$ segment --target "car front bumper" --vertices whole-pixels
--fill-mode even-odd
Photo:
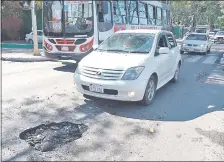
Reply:
[[[44,46],[44,52],[46,57],[57,59],[60,58],[68,58],[76,61],[80,61],[82,59],[91,52],[90,50],[88,53],[81,53],[67,52],[68,53],[64,52],[53,52],[51,53],[47,52],[47,51]]]
[[[138,79],[130,81],[116,80],[115,81],[109,80],[102,80],[90,78],[76,73],[74,75],[74,79],[75,85],[77,90],[83,94],[95,97],[107,99],[125,101],[138,101],[142,100],[144,95],[146,86],[147,84],[147,80],[138,80]],[[103,86],[101,87],[104,89],[104,93],[93,92],[88,89],[91,84]]]
[[[224,42],[224,38],[216,38],[215,37],[214,42]]]
[[[206,52],[207,50],[207,48],[205,47],[193,47],[183,46],[185,47],[181,47],[181,51],[188,52]]]

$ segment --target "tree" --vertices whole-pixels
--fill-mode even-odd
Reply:
[[[221,13],[222,15],[218,17],[218,25],[222,28],[224,29],[224,6],[223,9],[222,8]]]
[[[178,1],[174,1],[170,2],[170,6],[171,10],[172,18],[174,21],[175,22],[179,22],[182,24],[180,25],[190,26],[194,23],[195,24],[205,25],[209,25],[211,27],[215,24],[217,23],[218,19],[217,19],[221,14],[221,12],[220,1],[186,1],[180,0]]]

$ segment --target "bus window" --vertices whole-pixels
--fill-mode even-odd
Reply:
[[[62,20],[62,9],[63,7],[62,2],[58,1],[44,1],[43,8],[43,27],[44,35],[51,36],[61,36],[63,35],[62,30],[62,25],[63,27]]]
[[[138,14],[137,1],[133,1],[131,0],[127,2],[127,7],[128,13],[129,17],[128,15],[129,19],[129,23],[133,25],[138,25],[139,23]]]
[[[99,25],[98,23],[98,28],[100,32],[108,31],[108,30],[112,29],[113,26],[112,19],[111,2],[109,1],[97,1],[97,5],[98,17]]]
[[[148,19],[149,25],[155,25],[155,13],[154,13],[155,11],[154,7],[150,5],[148,5]]]
[[[167,21],[168,23],[167,18],[167,11],[165,10],[163,10],[163,24],[166,25],[167,25]]]
[[[91,35],[93,34],[93,19],[92,6],[92,2],[90,1],[79,1],[81,2],[75,1],[64,1],[64,6],[65,22],[65,26],[64,33],[65,31],[65,36],[69,36],[80,35],[84,34]]]
[[[99,22],[110,23],[112,23],[111,6],[111,3],[107,1],[98,1],[98,14]]]
[[[156,25],[162,25],[162,9],[158,7],[157,6],[157,11],[156,11],[157,13],[156,16],[157,14],[156,19]]]
[[[148,24],[147,21],[147,7],[146,9],[147,5],[140,2],[139,3],[139,24],[142,25],[147,25]]]
[[[118,1],[113,1],[113,7],[114,11],[113,15],[114,23],[121,24],[125,24],[127,23],[126,10],[125,1],[117,0]]]

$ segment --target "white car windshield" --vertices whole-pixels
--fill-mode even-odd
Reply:
[[[188,40],[196,40],[203,41],[207,41],[207,39],[206,35],[192,34],[191,34],[185,39]]]
[[[215,34],[217,35],[224,35],[224,31],[220,31]]]
[[[110,51],[119,52],[136,53],[149,53],[152,47],[154,40],[155,34],[143,33],[117,33],[107,39],[99,46],[97,50],[102,51]]]

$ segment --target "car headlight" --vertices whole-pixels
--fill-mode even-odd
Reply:
[[[199,46],[203,47],[206,46],[204,45],[206,44],[203,44]]]
[[[133,80],[137,79],[142,72],[144,68],[144,66],[137,66],[139,67],[134,67],[127,69],[122,78],[122,80]]]
[[[183,46],[186,46],[188,44],[183,43]]]

